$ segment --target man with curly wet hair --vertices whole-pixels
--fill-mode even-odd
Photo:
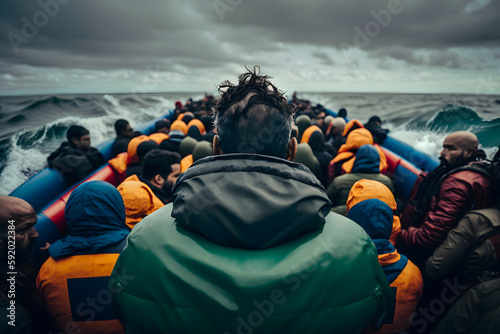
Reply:
[[[283,93],[279,90],[269,81],[270,77],[258,74],[260,67],[255,67],[254,72],[249,71],[239,76],[238,85],[235,85],[228,81],[224,81],[219,87],[220,99],[215,108],[214,115],[218,138],[214,143],[215,147],[225,153],[253,153],[285,158],[295,151],[296,140],[290,140],[290,136],[295,108],[293,104],[289,104]]]
[[[293,162],[297,146],[296,138],[291,137],[294,108],[277,88],[256,67],[239,76],[237,85],[225,81],[219,87],[221,98],[215,109],[216,133],[213,148],[215,155],[198,160],[179,177],[172,192],[172,202],[148,216],[131,233],[127,247],[121,255],[112,275],[117,306],[127,331],[142,332],[205,333],[254,333],[288,333],[359,332],[369,325],[378,328],[386,314],[394,308],[394,298],[377,258],[376,250],[367,234],[352,221],[330,212],[331,204],[323,187],[308,168]],[[119,284],[119,273],[124,271],[135,280]]]

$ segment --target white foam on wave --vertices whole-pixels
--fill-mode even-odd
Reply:
[[[488,159],[492,159],[499,150],[499,148],[497,147],[491,147],[487,148],[482,148],[486,153]],[[481,145],[480,146],[481,148]]]
[[[125,105],[121,104],[120,100],[111,95],[105,95],[104,98],[114,105],[112,108],[104,108],[106,113],[109,117],[106,119],[106,123],[110,126],[112,136],[114,133],[114,123],[119,119],[124,119],[128,120],[132,127],[140,125],[166,113],[175,103],[160,96],[154,96],[155,103],[147,107],[148,103],[143,102],[145,106],[131,108]],[[125,96],[125,98],[129,98],[129,96]],[[139,96],[135,98],[141,98]],[[150,99],[152,96],[148,96]]]
[[[47,155],[36,149],[23,149],[14,144],[11,148],[5,163],[6,165],[0,176],[0,195],[7,195],[20,185],[26,181],[44,168],[46,167],[46,159]]]
[[[43,133],[38,139],[34,141],[29,149],[24,149],[17,145],[19,138],[29,132],[36,133],[37,130],[28,131],[24,130],[16,134],[11,138],[9,151],[4,162],[5,167],[0,176],[0,194],[8,194],[31,177],[46,167],[47,165],[46,161],[49,154],[59,147],[60,143],[66,140],[65,137],[57,139],[47,135],[55,127],[63,126],[67,128],[72,125],[78,124],[88,129],[91,136],[91,145],[95,147],[102,142],[115,137],[114,124],[118,119],[123,118],[128,120],[133,127],[144,123],[167,113],[169,108],[173,106],[175,101],[161,97],[156,97],[158,101],[150,106],[129,108],[120,104],[120,100],[111,95],[104,95],[104,99],[111,103],[112,106],[105,106],[106,115],[84,118],[76,116],[68,116],[58,119],[43,126]]]
[[[17,145],[19,137],[28,132],[26,130],[14,135],[11,139],[9,152],[5,161],[5,167],[0,176],[0,194],[7,195],[38,172],[47,167],[47,158],[51,151],[55,150],[65,138],[59,140],[54,138],[48,138],[47,133],[55,126],[61,126],[68,127],[75,124],[80,125],[88,129],[91,135],[92,147],[106,140],[114,137],[114,130],[113,125],[116,117],[103,116],[87,118],[69,116],[57,120],[44,126],[44,134],[32,144],[32,148],[28,149],[24,149]]]
[[[434,157],[439,157],[440,153],[443,149],[442,145],[449,132],[439,132],[427,130],[408,130],[405,128],[405,124],[397,126],[387,122],[384,127],[390,130],[390,136],[403,142],[422,152]],[[492,159],[498,150],[498,147],[484,147],[479,143],[479,148],[484,150],[488,159]],[[471,129],[466,130],[470,131]]]
[[[119,100],[112,95],[106,94],[102,97],[107,101],[110,102],[113,106],[117,107],[121,104],[119,104]]]
[[[108,116],[100,116],[88,118],[83,118],[71,116],[66,116],[68,117],[61,118],[56,121],[47,124],[46,128],[51,128],[54,126],[62,126],[69,127],[73,125],[77,124],[84,127],[89,130],[91,137],[91,145],[95,146],[104,141],[113,137],[114,137],[114,129],[113,125],[116,120],[114,120]],[[64,137],[63,141],[67,139]]]
[[[431,156],[438,157],[442,149],[442,145],[443,141],[447,134],[443,133],[436,132],[423,130],[407,130],[404,125],[395,126],[390,123],[384,125],[384,127],[390,130],[390,135],[394,138],[399,140],[409,145],[418,150]]]

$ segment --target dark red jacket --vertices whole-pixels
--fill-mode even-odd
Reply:
[[[491,205],[489,197],[491,182],[487,177],[476,172],[467,170],[454,173],[444,180],[441,186],[438,196],[432,199],[429,212],[426,215],[419,227],[407,226],[410,217],[403,212],[401,219],[403,229],[400,236],[400,242],[405,245],[410,247],[419,246],[435,248],[443,242],[447,234],[470,209],[481,209]]]

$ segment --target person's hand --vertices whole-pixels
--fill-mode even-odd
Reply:
[[[43,251],[50,249],[48,248],[52,245],[51,244],[47,242],[46,241],[45,246],[41,247],[40,250],[45,250]]]

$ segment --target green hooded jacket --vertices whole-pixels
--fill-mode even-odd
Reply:
[[[379,326],[385,314],[394,309],[394,296],[377,259],[377,252],[370,238],[357,224],[346,218],[329,212],[331,205],[321,184],[308,169],[301,165],[281,159],[265,156],[241,154],[229,154],[200,160],[179,178],[174,188],[173,202],[145,218],[130,234],[127,246],[118,259],[110,280],[110,289],[115,295],[115,302],[127,333],[357,333],[370,325]]]

